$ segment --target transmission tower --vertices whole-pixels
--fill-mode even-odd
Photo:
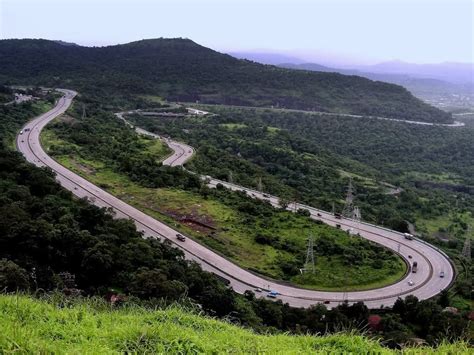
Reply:
[[[354,203],[354,198],[355,194],[354,189],[352,183],[352,178],[349,178],[349,182],[348,186],[347,191],[344,208],[343,209],[342,214],[344,217],[353,219],[360,220],[361,215],[359,207],[355,206]]]
[[[263,192],[263,188],[262,179],[260,176],[257,181],[257,189],[259,192]]]
[[[84,103],[82,106],[82,118],[83,120],[86,116],[86,108]]]
[[[305,267],[305,271],[310,270],[312,274],[313,273],[315,272],[314,257],[314,240],[312,235],[310,235],[308,239],[307,250],[306,260]]]
[[[228,176],[228,182],[232,184],[233,182],[233,176],[232,171],[229,171]]]
[[[353,219],[357,220],[358,221],[362,220],[361,219],[361,215],[360,208],[357,206],[354,207],[354,212]]]
[[[462,256],[464,256],[469,262],[471,259],[471,237],[472,236],[468,235],[464,243],[462,251]]]

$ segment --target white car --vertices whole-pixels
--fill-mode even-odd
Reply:
[[[413,286],[414,284],[413,280],[409,280],[408,283],[409,286]]]

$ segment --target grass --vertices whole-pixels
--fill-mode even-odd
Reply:
[[[224,127],[224,128],[232,130],[237,129],[245,128],[248,126],[244,124],[234,123],[224,123],[226,124],[221,124],[218,126]]]
[[[342,333],[325,336],[292,336],[287,334],[267,335],[259,335],[249,330],[221,321],[193,313],[179,306],[174,306],[164,309],[152,310],[136,306],[127,306],[116,309],[99,299],[82,299],[70,300],[58,296],[43,300],[17,295],[2,295],[0,299],[1,330],[0,335],[0,353],[53,353],[106,354],[129,353],[206,354],[230,353],[243,354],[367,354],[397,354],[401,352],[384,348],[375,340],[352,333]],[[404,354],[469,354],[469,349],[466,343],[443,344],[436,348],[424,347],[404,349]]]
[[[288,212],[281,211],[273,213],[268,219],[259,218],[252,221],[244,214],[214,198],[205,199],[201,194],[170,188],[155,189],[143,187],[132,181],[125,175],[117,173],[99,161],[86,160],[78,154],[73,155],[56,155],[55,159],[68,168],[121,199],[155,218],[168,224],[244,267],[275,279],[289,281],[307,288],[323,290],[359,290],[375,288],[395,282],[403,276],[406,270],[405,264],[397,257],[386,253],[382,256],[385,260],[381,269],[372,267],[373,261],[367,259],[360,265],[348,265],[345,260],[345,256],[341,254],[331,257],[321,256],[316,258],[317,276],[307,277],[297,276],[290,278],[282,270],[281,262],[289,262],[295,264],[295,257],[300,259],[296,261],[297,267],[302,267],[306,245],[306,238],[311,234],[318,238],[337,238],[333,241],[346,246],[353,242],[346,233],[325,225],[320,225],[307,218]],[[71,144],[58,139],[52,129],[46,129],[42,134],[42,143],[47,150],[52,146]],[[255,236],[262,233],[278,239],[282,245],[290,245],[294,249],[256,243]],[[189,219],[203,222],[213,228],[208,228],[189,222]],[[150,144],[163,145],[157,140],[149,140]],[[164,151],[158,147],[150,147],[159,153]],[[188,221],[182,221],[181,217],[188,217]]]
[[[469,227],[474,229],[474,218],[470,212],[458,213],[460,212],[451,212],[451,213],[442,215],[435,218],[429,219],[417,218],[416,227],[422,232],[432,236],[439,234],[449,239],[453,239],[457,238],[463,240],[465,236],[469,236]],[[461,224],[463,224],[467,227],[464,229]]]

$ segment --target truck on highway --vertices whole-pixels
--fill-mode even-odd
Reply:
[[[417,271],[417,263],[418,262],[414,261],[412,267],[412,273],[416,273]]]

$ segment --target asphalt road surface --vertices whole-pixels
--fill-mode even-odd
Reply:
[[[405,240],[402,234],[380,227],[348,219],[337,219],[327,212],[298,204],[289,206],[288,209],[306,208],[310,211],[312,218],[321,220],[330,225],[339,224],[342,229],[352,229],[352,233],[359,233],[361,237],[371,240],[397,252],[407,263],[418,262],[418,273],[410,272],[397,283],[381,288],[364,291],[348,292],[330,292],[309,290],[281,284],[250,272],[237,265],[189,238],[184,242],[177,241],[176,230],[129,205],[67,169],[48,156],[40,144],[40,132],[50,121],[64,113],[70,105],[76,93],[74,91],[61,89],[63,96],[52,110],[34,119],[24,126],[17,138],[17,147],[28,161],[38,166],[47,166],[53,170],[59,183],[78,197],[85,197],[99,207],[112,207],[117,218],[128,218],[133,220],[138,230],[143,231],[145,237],[168,239],[184,252],[186,258],[197,261],[206,270],[221,276],[230,281],[230,285],[238,294],[247,291],[264,290],[256,293],[257,297],[265,297],[267,291],[272,290],[279,292],[277,298],[296,307],[308,307],[318,302],[329,301],[328,307],[333,307],[346,300],[350,303],[362,301],[370,308],[393,305],[397,298],[412,294],[421,299],[430,298],[449,286],[454,278],[454,270],[448,258],[438,249],[420,240]],[[183,164],[193,153],[192,147],[167,139],[165,141],[175,153],[164,162],[174,166]],[[204,176],[209,186],[214,187],[219,183],[233,190],[243,190],[251,197],[265,199],[275,206],[280,202],[277,197],[263,194],[257,191]],[[141,129],[142,133],[159,137]],[[442,270],[445,275],[442,279],[439,275]],[[409,279],[413,281],[412,287],[408,283]]]

